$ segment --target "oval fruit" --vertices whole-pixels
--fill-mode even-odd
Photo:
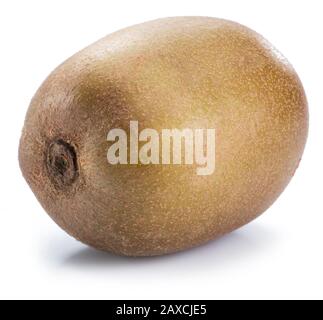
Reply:
[[[289,63],[265,40],[252,30],[233,22],[213,18],[197,17],[181,17],[156,20],[131,27],[112,34],[76,54],[55,70],[42,85],[32,100],[26,119],[19,150],[20,165],[25,178],[42,205],[55,222],[74,237],[91,246],[123,255],[144,256],[167,254],[199,245],[244,225],[262,213],[273,203],[289,182],[301,159],[308,131],[308,115],[306,98],[299,78]],[[184,145],[175,143],[175,138],[170,137],[168,148],[176,146],[169,158],[161,156],[167,149],[166,133],[183,133],[184,128],[189,136]],[[187,160],[179,150],[179,146],[185,149]],[[209,162],[202,161],[207,153]],[[209,145],[205,139],[209,133]]]

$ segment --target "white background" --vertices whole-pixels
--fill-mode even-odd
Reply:
[[[228,1],[178,1],[174,0],[152,1],[93,1],[20,1],[0,1],[0,131],[1,137],[0,152],[0,299],[48,299],[75,299],[79,298],[96,299],[264,299],[323,298],[323,172],[323,36],[322,1]],[[26,110],[31,98],[42,81],[57,65],[83,47],[116,30],[137,23],[156,18],[179,15],[207,15],[235,20],[252,28],[262,34],[280,50],[294,66],[303,82],[307,94],[310,111],[310,134],[305,154],[299,170],[287,189],[275,204],[262,216],[252,223],[233,233],[202,247],[178,254],[163,257],[138,259],[118,257],[93,250],[75,241],[58,228],[41,208],[21,176],[17,160],[18,143]]]

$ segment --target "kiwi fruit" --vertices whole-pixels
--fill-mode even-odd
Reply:
[[[32,99],[26,118],[19,147],[19,160],[23,175],[45,210],[58,225],[75,238],[93,247],[122,255],[135,256],[149,256],[167,254],[194,247],[241,227],[263,213],[279,196],[295,173],[303,152],[308,130],[308,113],[306,97],[301,83],[295,71],[283,56],[259,34],[235,22],[207,17],[173,17],[144,23],[121,30],[102,39],[74,55],[50,74]],[[215,168],[212,174],[196,175],[196,162],[190,165],[112,164],[106,159],[111,143],[106,139],[109,131],[117,127],[130,134],[130,121],[138,121],[139,129],[152,128],[159,132],[166,128],[215,129]]]

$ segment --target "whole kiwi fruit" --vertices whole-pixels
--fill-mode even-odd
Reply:
[[[27,114],[20,144],[19,157],[21,169],[25,178],[41,204],[55,222],[75,238],[93,247],[123,255],[136,256],[162,255],[197,246],[231,231],[251,221],[267,209],[276,199],[287,185],[297,168],[303,152],[308,130],[308,113],[306,97],[301,83],[294,69],[276,49],[257,33],[239,24],[226,20],[204,17],[176,17],[162,19],[133,26],[109,35],[74,55],[50,74],[33,98]],[[112,164],[107,161],[108,142],[107,135],[112,128],[120,128],[129,133],[129,121],[138,121],[140,128],[153,128],[159,132],[165,128],[215,128],[215,171],[208,175],[196,175],[196,165]]]

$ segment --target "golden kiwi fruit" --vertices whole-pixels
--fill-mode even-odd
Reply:
[[[149,256],[167,254],[194,247],[234,230],[256,218],[272,204],[287,185],[297,168],[303,152],[308,130],[308,109],[303,87],[294,69],[280,53],[260,35],[244,26],[227,20],[204,17],[173,17],[140,24],[111,34],[74,55],[50,74],[33,98],[27,114],[20,144],[19,155],[21,169],[25,178],[43,207],[57,224],[75,238],[93,247],[118,254],[132,256]],[[111,143],[106,136],[116,127],[130,135],[130,123],[139,125],[139,129],[152,128],[159,133],[165,129],[215,130],[214,171],[209,174],[197,174],[197,163],[181,164],[158,164],[147,161],[124,164],[108,162],[107,156]],[[127,140],[125,147],[127,158],[131,151]],[[122,153],[120,148],[115,150],[116,159]],[[202,152],[207,147],[203,139]]]

